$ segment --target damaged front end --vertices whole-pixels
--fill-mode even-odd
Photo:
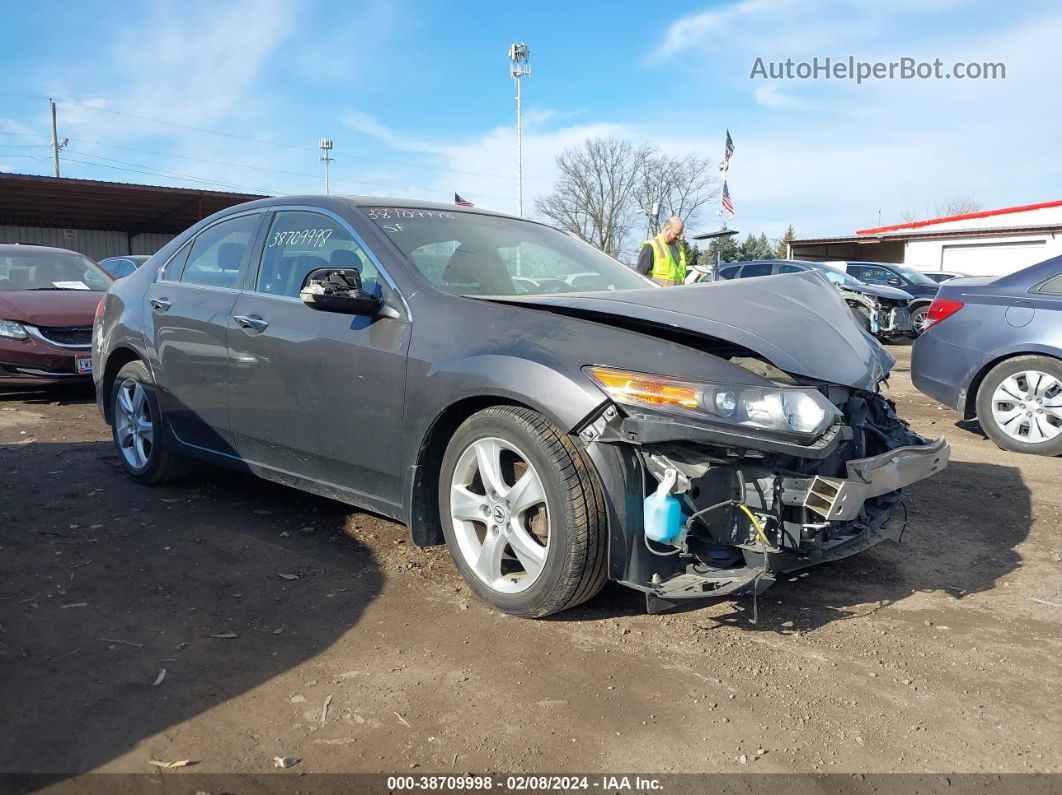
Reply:
[[[691,395],[675,383],[649,376],[617,387],[619,376],[604,386],[614,401],[580,431],[583,438],[600,459],[606,447],[624,461],[628,493],[641,495],[644,511],[631,504],[625,507],[625,531],[611,534],[610,576],[646,593],[649,612],[667,610],[693,599],[762,592],[783,573],[846,557],[901,534],[907,519],[900,489],[944,469],[951,451],[943,438],[932,442],[914,432],[896,414],[894,404],[876,391],[826,384],[808,384],[760,363],[773,376],[771,388],[734,389],[699,384]],[[745,416],[742,423],[714,422],[704,406]],[[675,526],[660,527],[660,505],[671,500]],[[588,368],[599,384],[604,377],[600,368]]]
[[[906,335],[912,333],[913,327],[908,303],[903,300],[873,296],[839,286],[840,292],[854,312],[861,312],[866,316],[871,334],[882,337],[890,337]]]

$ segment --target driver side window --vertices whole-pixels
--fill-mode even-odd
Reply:
[[[280,296],[297,298],[307,275],[314,270],[327,267],[355,269],[360,272],[364,289],[375,297],[381,294],[377,269],[364,250],[344,225],[328,216],[308,211],[279,211],[276,215],[267,234],[255,286],[257,292]]]
[[[896,278],[891,272],[883,268],[877,267],[863,267],[859,278],[863,281],[869,284],[875,285],[888,286],[890,279]]]

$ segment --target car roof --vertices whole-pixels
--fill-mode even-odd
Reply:
[[[0,254],[5,254],[10,255],[29,250],[35,252],[47,252],[69,254],[67,253],[77,254],[78,252],[63,248],[37,245],[33,244],[9,243],[2,243],[0,246]]]

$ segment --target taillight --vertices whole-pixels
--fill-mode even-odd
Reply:
[[[927,329],[953,315],[963,308],[964,303],[960,301],[943,298],[935,298],[929,307],[924,329]]]
[[[94,316],[94,320],[98,321],[104,313],[104,303],[105,299],[101,299],[97,306]]]

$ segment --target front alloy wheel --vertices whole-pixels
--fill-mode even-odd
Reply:
[[[597,594],[607,579],[607,519],[600,484],[582,445],[531,408],[495,405],[471,416],[454,432],[442,461],[439,476],[439,509],[445,539],[456,567],[477,597],[504,612],[525,617],[540,617],[569,608]]]
[[[917,337],[923,333],[926,329],[926,325],[928,318],[928,304],[913,310],[911,314],[911,319],[913,330],[913,335]]]
[[[451,480],[450,493],[450,512],[459,551],[470,568],[481,581],[494,590],[505,593],[518,593],[530,587],[541,575],[549,547],[549,512],[541,478],[525,454],[510,442],[495,436],[478,440],[467,446],[459,458]]]

